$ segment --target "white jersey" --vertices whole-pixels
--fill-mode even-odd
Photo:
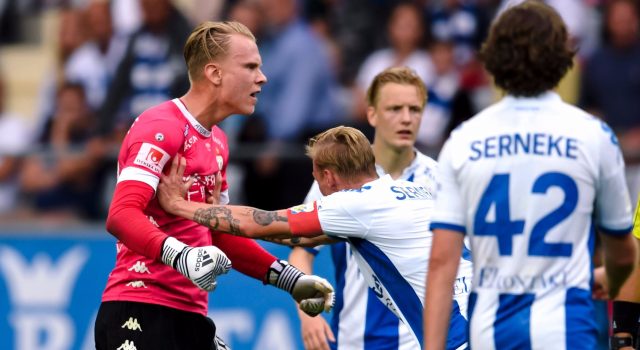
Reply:
[[[416,344],[408,327],[403,323],[383,304],[378,300],[373,290],[369,288],[358,268],[354,257],[349,246],[344,243],[338,243],[327,246],[319,246],[312,248],[306,248],[309,253],[316,255],[321,249],[330,248],[335,270],[335,286],[336,302],[333,311],[331,326],[336,339],[336,344],[330,344],[332,349],[343,350],[362,350],[366,349],[387,350],[402,350],[417,349]],[[437,167],[437,162],[415,149],[416,156],[410,165],[405,168],[398,179],[409,181],[430,187],[434,186]],[[304,202],[310,203],[323,197],[315,180]],[[470,264],[463,263],[460,268],[467,271],[461,271],[465,277],[465,282],[468,288],[472,272]],[[376,164],[376,171],[380,177],[386,175],[385,169]],[[460,310],[466,318],[466,300],[461,300]],[[465,249],[464,258],[470,261],[469,251]]]
[[[629,233],[631,225],[631,208],[624,178],[624,163],[615,136],[605,123],[562,101],[556,93],[548,92],[536,98],[516,98],[508,96],[465,123],[453,132],[443,148],[439,160],[437,203],[430,228],[453,229],[467,234],[470,239],[474,266],[474,280],[469,309],[471,346],[486,349],[592,349],[596,347],[596,329],[591,297],[592,260],[595,224],[606,234],[615,235]]]
[[[394,180],[387,175],[364,185],[361,189],[341,191],[325,197],[317,201],[318,219],[323,232],[329,236],[346,239],[349,243],[359,269],[364,279],[377,297],[408,327],[413,339],[413,348],[420,349],[422,342],[422,312],[428,261],[431,245],[431,234],[429,230],[430,214],[433,209],[433,186],[421,185],[402,180]],[[456,302],[451,317],[451,325],[447,349],[466,348],[466,308],[471,276],[463,273],[469,269],[463,268],[456,282]],[[470,265],[470,261],[465,261],[463,265]]]

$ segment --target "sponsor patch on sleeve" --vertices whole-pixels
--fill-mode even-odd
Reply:
[[[162,170],[164,166],[171,157],[163,150],[157,146],[149,143],[143,143],[134,161],[134,164],[147,168],[153,172],[159,174]]]
[[[290,208],[291,214],[307,213],[312,212],[315,210],[314,202],[309,202],[311,203],[301,204]]]

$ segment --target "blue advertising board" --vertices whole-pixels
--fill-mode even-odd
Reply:
[[[68,233],[58,232],[43,234],[24,232],[8,233],[3,231],[0,237],[0,349],[36,350],[94,349],[93,325],[107,277],[115,262],[115,239],[105,232],[97,229],[89,229]],[[288,293],[271,286],[265,286],[259,281],[233,271],[220,277],[218,287],[210,296],[210,317],[216,322],[220,336],[235,350],[289,350],[302,349],[298,318],[294,303]],[[330,280],[333,276],[331,263],[327,252],[318,256],[316,273]],[[290,248],[264,243],[264,247],[277,257],[286,259]]]

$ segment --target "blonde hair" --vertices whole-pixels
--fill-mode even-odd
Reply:
[[[233,34],[238,34],[246,36],[255,42],[255,37],[247,27],[241,23],[232,21],[214,22],[208,21],[200,24],[193,30],[186,42],[183,53],[188,70],[190,80],[196,80],[200,78],[202,74],[202,68],[205,64],[225,56],[229,48],[230,43],[230,39]]]
[[[346,180],[355,180],[363,176],[376,176],[375,163],[375,159],[371,145],[369,141],[363,133],[353,127],[338,126],[323,132],[310,139],[306,149],[306,153],[315,163],[318,168],[323,169],[330,169]]]
[[[369,107],[375,107],[379,97],[379,92],[384,85],[388,83],[395,83],[405,85],[411,85],[415,86],[421,99],[423,109],[427,101],[427,89],[421,78],[412,69],[402,66],[400,67],[394,67],[388,68],[378,74],[374,79],[367,90],[366,96],[366,100]]]

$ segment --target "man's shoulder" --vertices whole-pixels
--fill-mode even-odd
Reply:
[[[180,114],[180,112],[172,101],[167,101],[146,110],[136,118],[129,131],[128,138],[148,137],[152,137],[158,142],[162,142],[166,140],[171,140],[177,138],[182,138],[188,133],[188,123]]]

